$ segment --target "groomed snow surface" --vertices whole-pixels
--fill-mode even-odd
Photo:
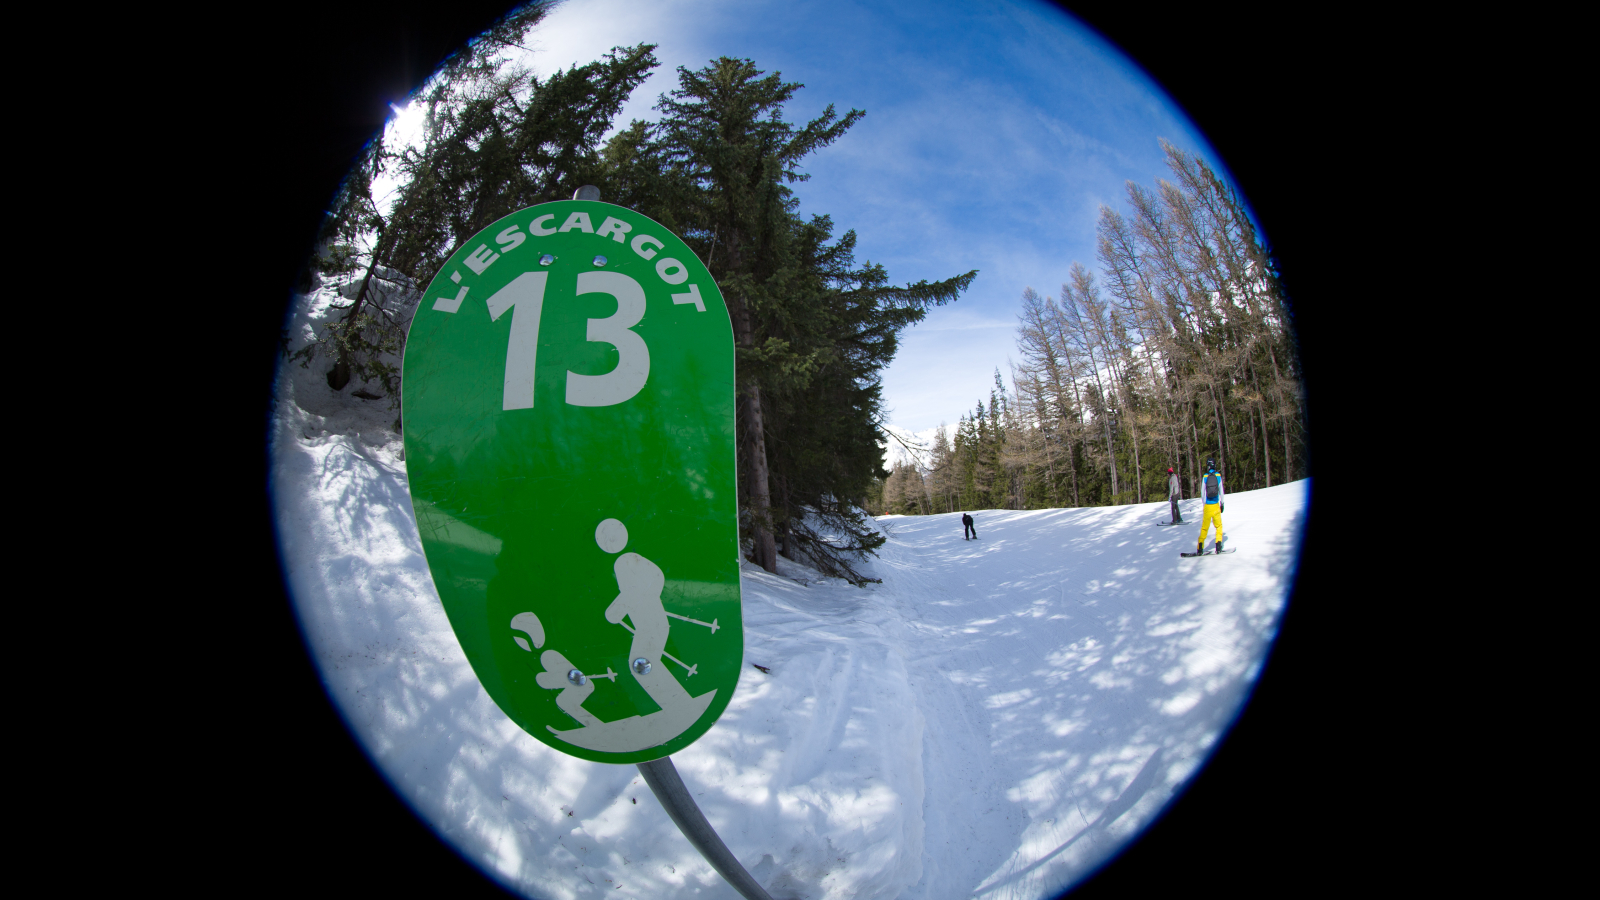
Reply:
[[[779,576],[744,566],[745,662],[735,698],[712,731],[672,759],[705,814],[736,856],[776,898],[1037,898],[1055,895],[1109,859],[1173,798],[1238,712],[1270,646],[1293,576],[1308,482],[1228,496],[1228,544],[1239,552],[1217,558],[1181,559],[1196,539],[1200,509],[1189,500],[1183,526],[1162,529],[1166,505],[974,513],[979,540],[963,541],[959,514],[879,519],[889,539],[869,569],[884,582],[859,589],[781,560]],[[408,803],[447,841],[507,886],[530,897],[737,898],[673,825],[633,766],[595,764],[564,756],[519,730],[482,691],[448,624],[423,557],[388,404],[332,393],[315,364],[284,368],[274,428],[274,480],[281,546],[296,607],[328,691],[363,745]]]

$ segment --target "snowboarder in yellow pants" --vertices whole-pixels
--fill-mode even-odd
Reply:
[[[1196,555],[1204,553],[1204,546],[1208,531],[1214,521],[1216,529],[1215,552],[1221,552],[1224,538],[1221,514],[1223,507],[1224,490],[1222,476],[1216,472],[1214,460],[1207,460],[1206,474],[1201,481],[1201,493],[1204,499],[1202,527],[1197,544]]]

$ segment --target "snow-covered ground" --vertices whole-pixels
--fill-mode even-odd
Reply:
[[[745,566],[745,665],[732,705],[706,737],[672,758],[702,809],[737,857],[776,898],[1033,898],[1052,895],[1108,859],[1161,810],[1236,715],[1268,650],[1292,579],[1309,484],[1300,482],[1228,497],[1229,556],[1181,560],[1195,540],[1199,509],[1186,502],[1187,526],[1158,529],[1166,505],[975,513],[979,540],[963,542],[958,515],[882,518],[889,539],[871,569],[883,582],[861,590],[784,561],[778,576]],[[446,620],[422,554],[388,403],[332,393],[317,365],[287,367],[280,381],[273,450],[280,541],[298,613],[331,697],[390,782],[442,837],[507,885],[531,897],[733,898],[737,896],[681,837],[634,767],[588,763],[558,753],[518,729],[482,691]]]

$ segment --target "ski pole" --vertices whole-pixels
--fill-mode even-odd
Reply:
[[[687,676],[691,677],[697,673],[698,664],[692,665],[687,664],[668,653],[664,649],[660,652],[662,657],[676,663],[686,670]],[[619,624],[632,634],[636,632],[625,622],[619,622]]]
[[[666,615],[670,617],[700,625],[710,628],[711,632],[715,633],[719,627],[718,620],[714,618],[711,623],[706,623],[702,621],[668,611]]]

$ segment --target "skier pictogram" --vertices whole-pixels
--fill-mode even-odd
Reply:
[[[620,675],[607,666],[606,675],[585,675],[559,650],[545,649],[539,660],[545,670],[534,677],[538,687],[560,691],[556,705],[582,725],[569,731],[546,726],[556,738],[579,747],[608,752],[631,752],[656,746],[679,736],[699,719],[716,696],[716,688],[693,697],[664,664],[665,659],[684,669],[686,679],[698,673],[698,665],[683,662],[664,650],[673,618],[707,627],[714,634],[720,627],[716,619],[709,623],[667,611],[661,600],[666,578],[659,566],[637,553],[625,552],[618,557],[613,566],[619,593],[603,613],[607,621],[627,629],[632,634],[627,672],[661,709],[606,723],[583,708],[583,703],[595,690],[594,679],[616,680]],[[512,618],[511,627],[529,636],[514,635],[516,643],[529,652],[544,645],[544,630],[534,612],[523,612]],[[596,528],[596,542],[607,554],[624,551],[628,538],[626,527],[617,519],[607,518]]]

